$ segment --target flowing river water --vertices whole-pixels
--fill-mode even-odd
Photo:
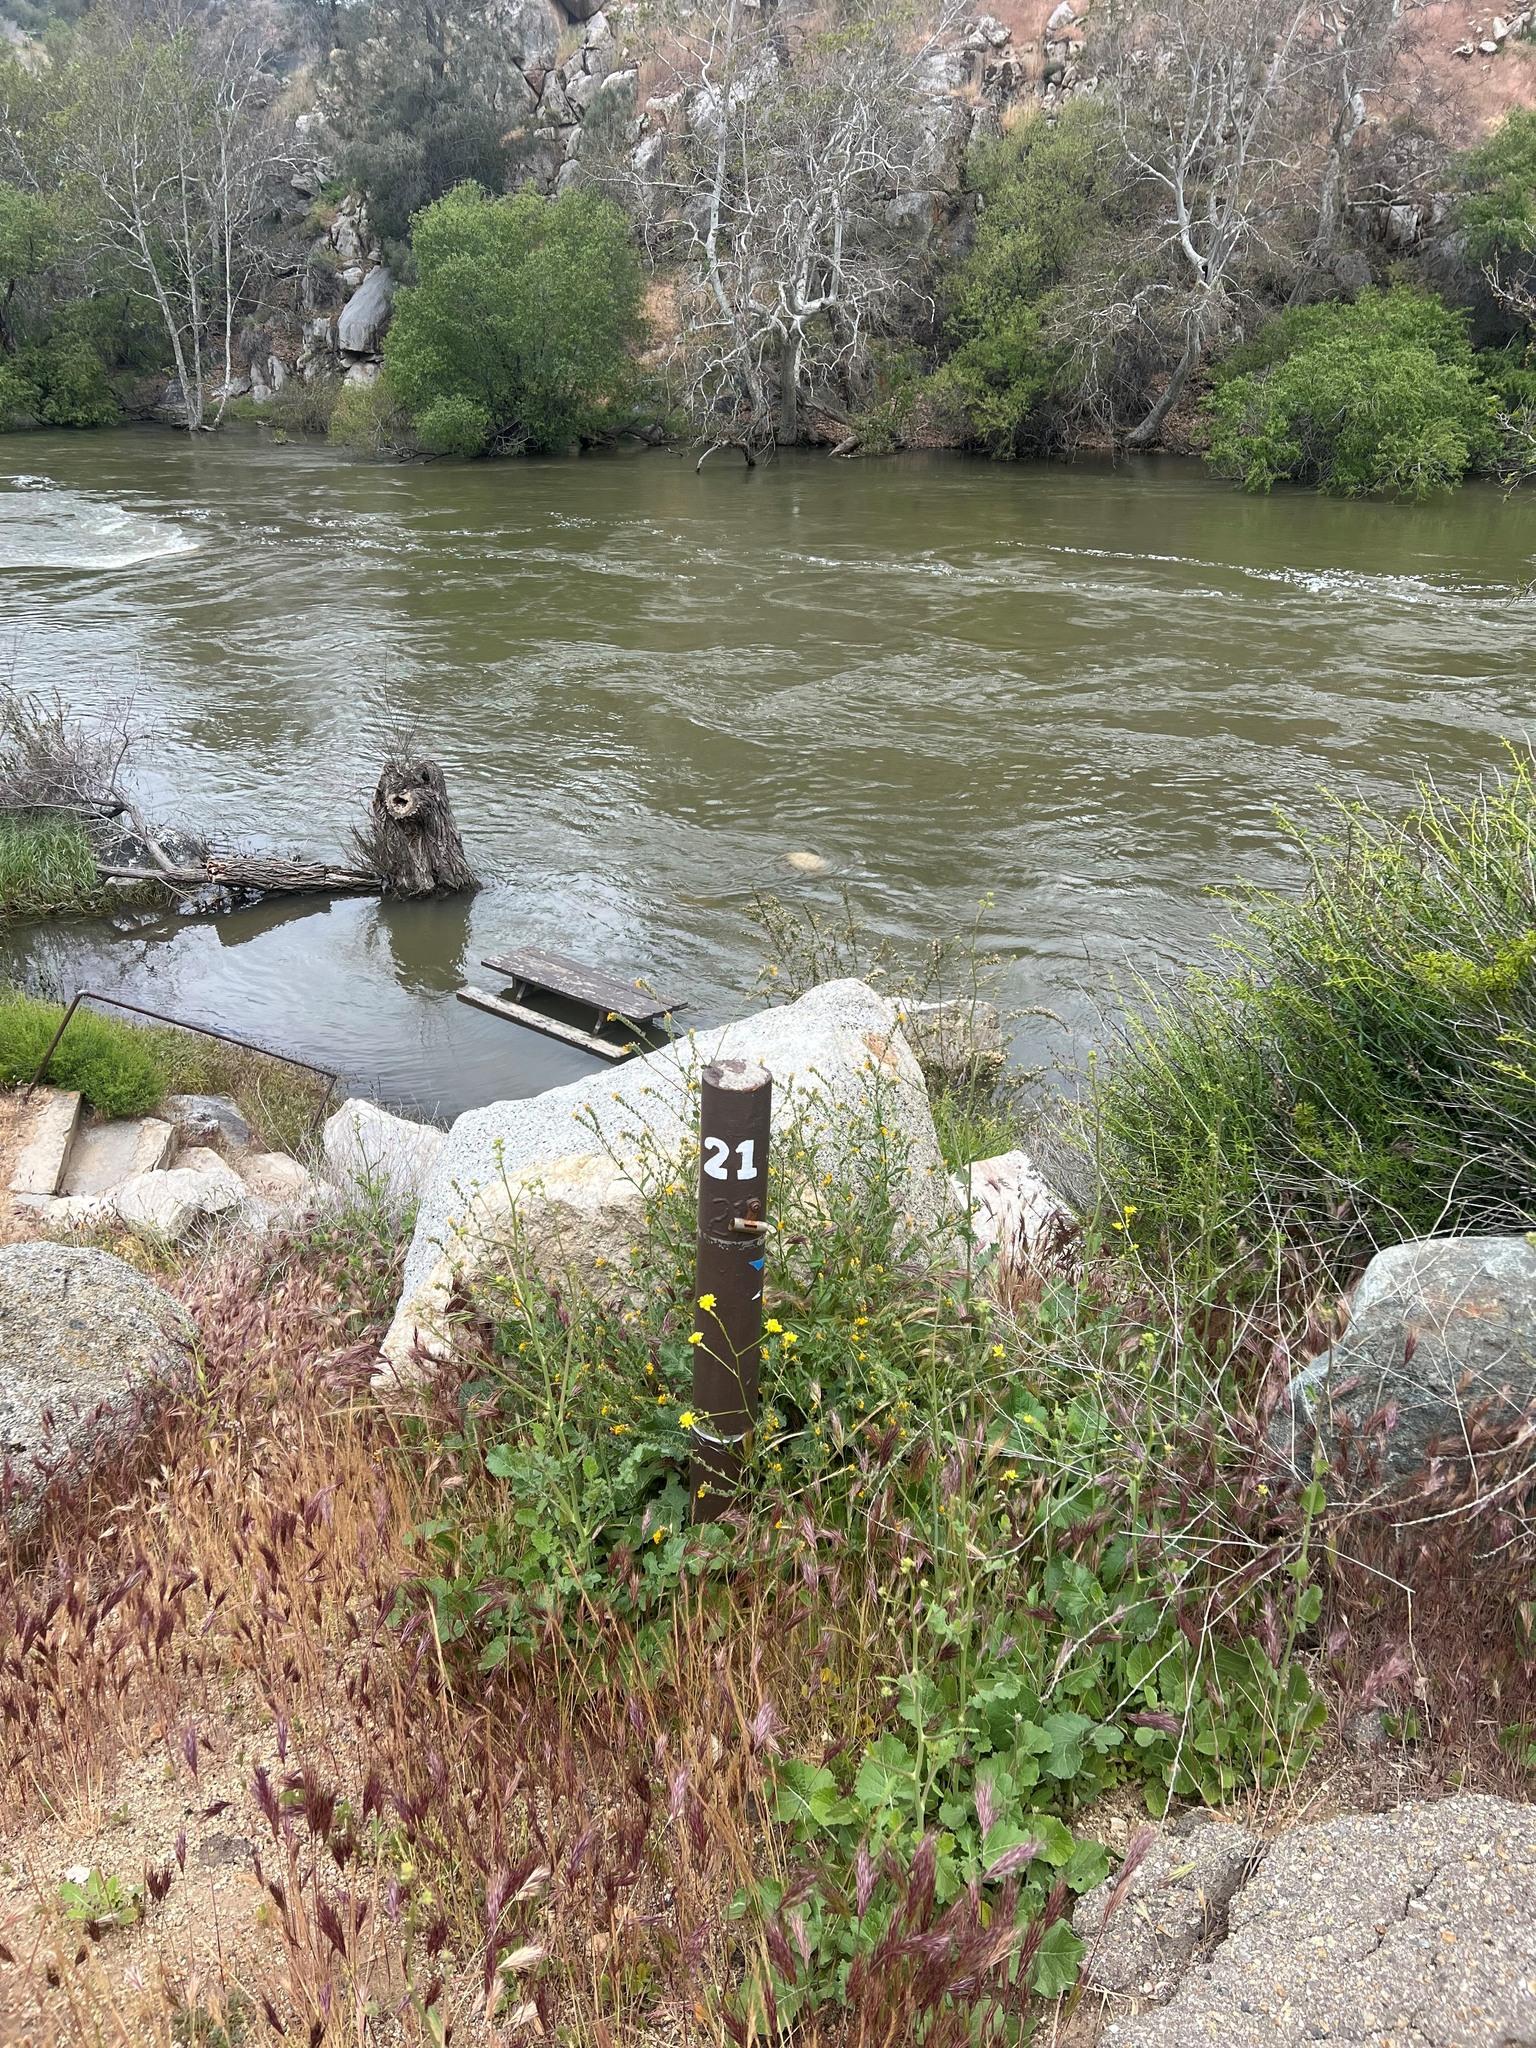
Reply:
[[[393,468],[243,430],[199,440],[147,429],[0,442],[0,667],[85,709],[131,691],[151,807],[227,841],[335,854],[364,808],[389,736],[408,727],[443,764],[470,853],[489,884],[470,904],[272,903],[217,919],[165,916],[131,930],[65,921],[0,939],[0,971],[48,990],[101,987],[298,1052],[393,1101],[444,1112],[576,1077],[586,1057],[455,1002],[483,954],[541,944],[691,996],[701,1021],[742,1010],[765,946],[746,913],[755,890],[832,905],[847,888],[869,930],[920,943],[981,915],[981,940],[1003,956],[1003,995],[1020,1010],[1020,1055],[1071,1060],[1124,979],[1197,957],[1221,921],[1211,885],[1294,878],[1274,809],[1316,817],[1324,788],[1396,804],[1419,773],[1466,785],[1533,725],[1536,524],[1528,507],[1480,487],[1423,508],[1238,494],[1189,463],[1001,467],[938,454],[849,463],[793,455],[755,472],[658,451],[566,461]],[[798,873],[792,852],[821,855],[825,874]]]

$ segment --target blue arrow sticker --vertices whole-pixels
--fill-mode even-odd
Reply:
[[[762,1271],[765,1265],[765,1259],[759,1259],[750,1262],[753,1270]]]

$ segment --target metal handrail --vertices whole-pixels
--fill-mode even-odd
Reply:
[[[305,1070],[327,1081],[326,1103],[330,1100],[339,1080],[338,1073],[292,1054],[279,1051],[248,1038],[153,1009],[126,999],[87,989],[78,990],[67,1006],[59,1025],[32,1078],[20,1092],[24,1101],[41,1082],[72,1020],[83,1002],[98,1003],[151,1019],[156,1022],[198,1033]]]

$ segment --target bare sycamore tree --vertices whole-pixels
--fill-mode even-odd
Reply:
[[[1288,200],[1300,156],[1297,121],[1302,78],[1312,53],[1307,31],[1316,0],[1164,0],[1149,10],[1122,6],[1096,49],[1110,75],[1121,146],[1130,167],[1158,198],[1151,245],[1132,288],[1100,315],[1100,340],[1114,346],[1130,331],[1151,329],[1176,358],[1161,394],[1124,438],[1131,448],[1153,445],[1205,350],[1228,325],[1248,259],[1262,246]]]
[[[1327,268],[1338,242],[1341,207],[1351,153],[1370,116],[1370,104],[1384,93],[1402,57],[1404,15],[1421,0],[1326,0],[1318,15],[1312,49],[1313,93],[1320,103],[1319,125],[1324,134],[1315,226],[1308,254],[1308,268],[1298,282],[1297,294],[1304,289],[1308,275]]]
[[[918,28],[910,15],[878,5],[841,25],[795,31],[743,0],[713,0],[678,26],[673,64],[680,133],[673,148],[675,227],[683,243],[681,352],[689,411],[711,446],[739,445],[749,460],[775,443],[799,440],[808,406],[845,420],[844,393],[856,383],[872,336],[890,317],[905,285],[890,231],[899,203],[933,177],[948,108],[928,83],[938,27]]]
[[[221,414],[233,373],[234,335],[238,311],[262,261],[260,233],[283,154],[269,112],[272,90],[262,46],[241,26],[210,27],[178,3],[147,18],[119,3],[95,10],[59,82],[57,131],[60,175],[79,203],[98,252],[160,315],[184,398],[187,427],[195,432],[206,424],[212,365],[223,360]]]

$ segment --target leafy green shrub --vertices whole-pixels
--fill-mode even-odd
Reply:
[[[50,816],[28,817],[0,816],[0,926],[9,920],[40,917],[94,908],[99,903],[101,891],[89,838],[80,823],[70,818]]]
[[[477,186],[464,184],[417,216],[412,241],[418,282],[400,293],[384,352],[392,388],[423,431],[436,432],[445,452],[480,452],[489,446],[554,451],[596,437],[619,422],[634,379],[630,352],[641,336],[642,276],[623,214],[613,203],[584,188],[547,202],[530,191],[495,201]]]
[[[1353,304],[1328,303],[1290,309],[1268,325],[1251,345],[1233,353],[1221,367],[1207,411],[1210,462],[1252,491],[1268,491],[1278,481],[1293,481],[1339,495],[1379,494],[1418,500],[1455,484],[1496,455],[1495,398],[1479,371],[1464,317],[1428,294],[1397,286],[1389,291],[1366,290]]]
[[[167,1093],[165,1068],[148,1034],[82,1007],[75,1015],[51,1059],[45,1077],[52,1086],[79,1091],[89,1105],[108,1118],[146,1115]],[[0,1084],[17,1085],[31,1082],[65,1011],[62,1006],[10,991],[0,993]]]
[[[1517,107],[1485,141],[1460,159],[1459,170],[1460,195],[1456,208],[1456,223],[1464,235],[1467,256],[1478,265],[1527,260],[1536,255],[1536,111]]]
[[[468,459],[486,454],[495,431],[490,412],[483,403],[467,395],[457,394],[436,399],[419,414],[416,423],[417,434],[424,449],[433,454]]]
[[[957,410],[968,440],[996,454],[1008,456],[1040,451],[1058,439],[1065,351],[1051,333],[1062,285],[1082,251],[1107,230],[1116,210],[1117,166],[1104,145],[1102,112],[1087,101],[1070,102],[1057,123],[1031,120],[975,151],[967,175],[982,204],[973,246],[948,283],[948,331],[955,350],[934,380],[936,392]]]
[[[1246,925],[1230,972],[1196,974],[1182,991],[1153,995],[1092,1090],[1083,1137],[1115,1205],[1139,1216],[1138,1233],[1260,1258],[1300,1243],[1349,1269],[1382,1244],[1436,1232],[1531,1228],[1536,1209],[1536,760],[1519,753],[1505,775],[1462,802],[1426,786],[1400,823],[1355,806],[1340,806],[1337,826],[1316,835],[1292,829],[1313,878],[1301,901],[1262,891],[1240,897]]]
[[[100,313],[85,300],[71,299],[58,275],[67,239],[59,209],[46,197],[0,182],[0,302],[4,308],[5,357],[0,360],[0,429],[39,426],[74,428],[104,425],[117,417],[119,409],[107,377],[101,344]]]
[[[329,437],[334,443],[374,457],[410,455],[417,452],[418,442],[409,418],[400,404],[387,376],[382,376],[370,384],[343,384],[330,417]]]
[[[570,1662],[632,1660],[637,1698],[680,1639],[727,1643],[747,1612],[770,1643],[777,1613],[822,1615],[810,1736],[775,1743],[764,1800],[776,1850],[733,1899],[748,1967],[730,2002],[734,2038],[833,2006],[866,2010],[885,1958],[971,1911],[1003,1937],[1010,1982],[1053,1996],[1070,1986],[1082,1951],[1065,1918],[1071,1896],[1101,1879],[1108,1861],[1073,1825],[1111,1787],[1133,1784],[1156,1814],[1178,1799],[1221,1800],[1296,1763],[1323,1713],[1295,1649],[1322,1612],[1306,1541],[1268,1520],[1264,1554],[1284,1555],[1285,1582],[1231,1571],[1257,1554],[1233,1534],[1236,1459],[1209,1432],[1191,1433],[1193,1484],[1168,1436],[1179,1398],[1162,1366],[1163,1332],[1127,1327],[1092,1286],[1055,1282],[1033,1315],[1005,1319],[900,1223],[904,1160],[876,1106],[845,1138],[860,1170],[833,1171],[799,1131],[776,1136],[759,1422],[737,1522],[688,1527],[693,1345],[714,1303],[692,1298],[694,1161],[651,1184],[648,1223],[624,1273],[591,1272],[554,1287],[529,1280],[514,1243],[503,1274],[477,1287],[465,1320],[487,1351],[457,1393],[457,1425],[432,1416],[426,1436],[453,1474],[433,1518],[415,1532],[434,1633],[452,1667],[493,1669],[555,1643]],[[930,2010],[965,2011],[967,1992],[930,1982]],[[678,1769],[673,1797],[687,1807],[688,1771]],[[880,2039],[931,2038],[891,2026]]]

